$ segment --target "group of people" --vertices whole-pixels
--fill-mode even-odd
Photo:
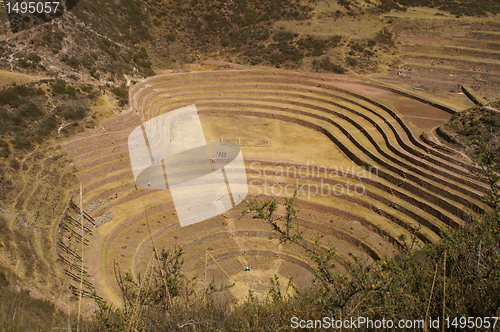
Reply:
[[[226,157],[226,152],[215,152],[214,154],[213,152],[213,156],[214,158],[219,157]]]

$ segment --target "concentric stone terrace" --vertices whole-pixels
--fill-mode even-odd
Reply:
[[[234,70],[165,73],[132,86],[130,110],[102,123],[98,132],[83,135],[64,144],[76,163],[84,189],[84,204],[96,221],[105,221],[93,231],[84,259],[99,295],[119,304],[119,292],[115,279],[115,268],[142,276],[154,263],[153,248],[169,248],[176,244],[184,248],[184,272],[197,277],[201,284],[212,281],[236,284],[225,293],[239,299],[248,294],[248,288],[264,294],[268,279],[276,274],[285,280],[292,279],[299,287],[308,285],[312,278],[312,264],[303,250],[296,246],[281,243],[265,221],[241,216],[245,202],[221,215],[187,227],[180,227],[169,190],[136,189],[128,155],[127,138],[131,131],[145,121],[183,106],[196,104],[207,141],[227,140],[240,143],[245,162],[249,188],[249,199],[266,200],[275,198],[280,201],[298,191],[296,227],[311,244],[318,239],[320,246],[334,245],[338,255],[332,268],[342,272],[348,271],[352,262],[370,263],[384,256],[394,256],[415,237],[415,246],[438,241],[442,233],[465,223],[469,212],[481,212],[488,208],[480,200],[488,186],[475,176],[466,160],[441,148],[438,143],[418,139],[422,131],[431,129],[451,116],[454,110],[430,101],[422,100],[398,90],[346,78],[287,72]],[[252,271],[242,270],[251,265]]]

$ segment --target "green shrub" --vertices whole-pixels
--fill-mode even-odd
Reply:
[[[372,57],[375,53],[373,51],[366,49],[365,48],[364,54],[370,57],[371,55]]]
[[[0,91],[0,105],[8,105],[12,107],[16,107],[22,104],[18,94],[13,90],[15,89],[5,89]]]
[[[113,94],[118,97],[119,105],[122,107],[128,104],[128,89],[126,85],[124,84],[123,84],[119,86],[115,86],[110,89]]]
[[[336,47],[340,41],[341,41],[343,37],[340,35],[336,35],[330,38],[330,42],[332,45],[332,46]]]
[[[9,281],[8,281],[6,276],[4,272],[0,272],[0,287],[8,286],[9,285]]]
[[[94,90],[93,86],[89,85],[84,85],[80,87],[81,91],[88,94],[92,92]]]
[[[58,123],[57,119],[55,115],[48,115],[39,125],[37,131],[37,136],[39,137],[39,141],[44,138],[48,136],[57,129]]]
[[[42,117],[44,113],[43,112],[38,106],[31,102],[26,105],[20,109],[18,113],[20,117],[31,120],[36,120]]]
[[[11,142],[16,150],[31,150],[33,146],[32,147],[32,143],[30,139],[22,136],[15,136],[11,141]]]
[[[348,10],[351,10],[350,4],[351,6],[351,4],[349,0],[338,0],[338,3]]]
[[[75,57],[67,58],[66,57],[62,59],[66,64],[75,69],[77,69],[80,67],[80,63],[81,64],[79,59]]]
[[[378,6],[379,9],[384,13],[386,13],[392,11],[392,10],[405,11],[407,10],[407,8],[400,6],[397,2],[390,0],[381,0],[381,2]]]
[[[295,35],[294,33],[288,32],[277,32],[272,38],[274,41],[279,42],[284,42],[291,41],[294,39]]]
[[[81,59],[81,63],[85,68],[90,69],[95,65],[95,59],[91,54],[87,53],[88,54],[84,54]]]
[[[42,36],[42,40],[45,45],[53,48],[53,49],[57,54],[62,48],[62,40],[63,42],[65,36],[64,32],[49,32],[51,31],[47,32]]]
[[[270,54],[266,56],[267,60],[273,65],[277,66],[286,62],[290,62],[297,63],[303,59],[304,55],[296,46],[289,44],[285,42],[281,42],[277,44],[273,44],[269,45],[268,50]]]
[[[51,85],[52,93],[56,95],[63,94],[67,93],[66,92],[66,82],[60,79],[59,79],[52,83]]]
[[[38,55],[34,53],[30,53],[26,58],[28,60],[36,64],[37,63],[41,61],[41,57]]]
[[[17,94],[22,97],[40,96],[44,94],[43,90],[39,88],[34,88],[30,86],[23,85],[19,85],[12,88],[11,89]]]
[[[43,90],[23,85],[16,86],[0,90],[0,105],[8,105],[14,108],[19,107],[26,102],[20,97],[27,97],[40,96],[44,94]]]
[[[18,60],[18,63],[19,67],[23,68],[24,69],[32,67],[32,64],[27,62],[25,59],[22,59]]]
[[[357,66],[359,63],[357,59],[353,57],[347,57],[346,61],[348,65],[352,66],[353,67]]]
[[[393,33],[391,32],[385,27],[384,29],[378,32],[375,39],[377,40],[375,41],[381,44],[391,45],[394,43],[393,38]]]
[[[280,53],[272,53],[268,58],[271,64],[277,66],[285,62],[285,57]]]
[[[19,170],[20,168],[20,163],[15,159],[10,160],[10,164],[9,162],[11,168],[15,170]]]
[[[73,86],[67,85],[65,81],[60,79],[58,79],[53,83],[51,85],[51,89],[53,94],[56,95],[67,95],[71,97],[75,97],[76,95],[76,90]]]
[[[318,60],[313,60],[313,64],[312,62],[313,68],[317,71],[324,71],[333,72],[339,74],[343,74],[345,73],[345,69],[341,66],[333,63],[328,59],[324,59],[320,61]]]
[[[362,46],[356,43],[350,47],[352,48],[352,49],[358,52],[364,52],[365,50],[366,49]]]
[[[15,127],[19,127],[15,130],[24,129],[26,128],[25,121],[19,114],[12,114],[9,119],[10,120],[9,122]]]
[[[70,121],[81,120],[86,117],[90,110],[87,108],[80,106],[68,106],[64,107],[60,107],[56,108],[56,112],[60,113],[64,119]]]
[[[489,12],[495,14],[500,13],[500,4],[498,1],[480,0],[471,1],[473,0],[453,1],[429,0],[396,0],[396,2],[404,6],[416,6],[435,7],[441,10],[450,12],[452,14],[459,16],[467,15],[468,16],[482,16]]]
[[[5,158],[9,157],[10,153],[10,151],[8,143],[0,139],[0,156],[1,158]]]
[[[323,55],[325,51],[329,48],[330,44],[330,40],[324,40],[316,39],[310,36],[307,36],[309,37],[299,39],[296,44],[306,49],[311,52],[310,55],[315,56],[319,56]]]
[[[137,51],[133,58],[135,62],[138,62],[140,60],[146,60],[148,58],[148,54],[145,48],[143,47],[142,46],[138,52]]]

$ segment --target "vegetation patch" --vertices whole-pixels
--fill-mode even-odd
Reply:
[[[2,156],[8,156],[11,150],[29,151],[49,137],[57,135],[59,126],[64,127],[73,122],[80,121],[90,115],[89,103],[97,97],[97,91],[89,86],[76,87],[61,80],[56,80],[52,82],[40,82],[6,87],[0,90],[0,118],[3,124],[0,133],[0,138],[5,144],[1,145]],[[68,127],[67,133],[76,131],[79,125]],[[46,90],[51,91],[49,95]],[[5,142],[10,142],[11,146]]]
[[[389,3],[399,4],[405,6],[418,6],[436,8],[446,11],[458,16],[481,16],[490,13],[496,14],[500,13],[500,4],[498,1],[480,0],[463,0],[459,1],[449,0],[445,1],[439,0],[415,0],[417,1],[409,0],[384,0],[383,3],[387,3],[386,6],[394,6]]]
[[[119,106],[122,107],[126,106],[128,103],[128,88],[123,84],[119,86],[114,86],[110,89],[113,94],[118,97]]]
[[[467,146],[470,146],[471,142],[474,142],[473,148],[481,141],[488,141],[493,151],[498,151],[497,157],[500,159],[500,101],[496,101],[484,106],[477,106],[454,114],[450,120],[442,126],[447,130],[456,133],[457,139]]]
[[[313,64],[312,62],[313,68],[317,71],[324,71],[331,72],[339,74],[344,74],[346,70],[345,69],[345,68],[340,65],[335,64],[333,63],[328,59],[324,59],[322,60],[313,60]]]
[[[79,323],[76,314],[69,315],[57,308],[49,300],[36,299],[31,296],[27,290],[18,291],[13,288],[12,284],[9,280],[7,273],[0,271],[0,322],[3,331],[50,331],[58,329],[65,329],[69,328],[82,331],[95,331],[95,327],[93,323],[82,319]],[[0,229],[2,229],[2,221],[0,216]]]

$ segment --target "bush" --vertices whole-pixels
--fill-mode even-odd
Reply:
[[[6,276],[4,272],[0,272],[0,287],[8,286],[9,285],[9,281],[8,281]]]
[[[304,55],[296,46],[283,42],[277,44],[271,44],[268,49],[273,52],[267,58],[271,64],[276,66],[284,63],[288,61],[296,63],[300,62],[303,59]]]
[[[16,150],[31,150],[33,146],[31,140],[25,137],[21,136],[15,136],[11,141],[11,142]]]
[[[36,54],[32,53],[31,53],[25,58],[36,64],[37,62],[38,64],[41,60],[41,57]]]
[[[338,3],[348,10],[351,10],[350,4],[351,6],[351,4],[349,0],[338,0]]]
[[[139,51],[135,54],[133,58],[135,62],[139,62],[141,60],[146,60],[148,58],[148,54],[145,48],[143,47],[141,47]]]
[[[58,123],[57,118],[53,115],[49,115],[41,122],[37,130],[37,136],[39,137],[39,141],[44,138],[48,136],[54,131],[55,131],[58,125]]]
[[[347,57],[346,62],[347,60],[348,65],[352,66],[353,67],[357,66],[359,62],[358,61],[356,58],[351,57]]]
[[[366,49],[365,48],[364,54],[370,57],[374,55],[375,53],[373,51]]]
[[[20,164],[16,159],[12,159],[11,161],[10,159],[10,167],[15,170],[19,170],[20,168]]]
[[[110,89],[113,94],[118,97],[118,100],[120,107],[123,107],[127,105],[128,103],[128,88],[124,85],[126,84],[123,84],[119,86],[115,86]]]
[[[381,43],[379,44],[393,45],[394,41],[393,40],[393,33],[392,33],[386,28],[384,28],[384,29],[378,32],[376,36],[376,42]]]
[[[329,44],[329,40],[321,40],[308,36],[310,37],[299,39],[296,44],[306,49],[311,52],[310,55],[315,56],[320,56],[324,54],[324,53],[328,48]]]
[[[381,2],[378,7],[383,13],[386,13],[391,11],[392,10],[404,11],[408,10],[406,8],[399,5],[398,3],[391,0],[381,0]]]
[[[19,67],[20,67],[24,69],[28,68],[32,66],[32,64],[27,62],[25,59],[22,59],[18,60],[18,62]]]
[[[0,90],[0,105],[8,105],[14,108],[21,106],[25,102],[19,97],[27,97],[40,96],[44,94],[43,90],[38,88],[38,89],[28,86],[20,85]]]
[[[55,110],[59,112],[60,112],[62,116],[65,120],[72,120],[70,121],[80,120],[84,119],[90,110],[87,108],[80,106],[68,106],[66,107],[59,107]]]
[[[271,64],[277,66],[285,62],[285,58],[282,54],[278,53],[272,53],[268,58]]]
[[[57,78],[56,82],[52,83],[51,85],[52,93],[55,95],[67,95],[71,97],[75,97],[76,95],[76,90],[73,86],[67,85],[65,81]]]
[[[366,49],[362,46],[356,43],[350,47],[352,48],[352,49],[358,52],[364,52],[365,50]]]
[[[8,105],[12,107],[16,107],[22,104],[22,103],[17,93],[15,93],[14,89],[6,89],[1,91],[0,92],[0,105]]]
[[[8,288],[9,280],[4,272],[0,272],[0,317],[2,317],[2,331],[10,331],[14,332],[21,331],[50,331],[65,330],[96,331],[93,326],[93,323],[82,318],[79,322],[75,314],[69,315],[57,309],[53,304],[46,300],[38,299],[33,298],[27,291],[15,291],[12,286]],[[13,280],[11,284],[16,284]]]
[[[31,102],[20,109],[18,113],[20,117],[30,120],[36,120],[42,117],[44,113],[42,111],[38,106]]]
[[[64,62],[71,67],[75,69],[78,69],[80,66],[80,61],[79,59],[75,57],[70,57],[72,58],[67,58],[63,59]]]
[[[0,139],[0,156],[1,158],[5,158],[9,157],[10,153],[10,151],[8,143]]]
[[[52,82],[51,87],[53,94],[57,95],[61,94],[65,94],[66,90],[66,82],[60,79],[57,79],[53,84]]]
[[[274,41],[279,42],[285,42],[294,40],[295,34],[290,32],[278,32],[272,37]]]
[[[419,6],[436,7],[441,10],[450,12],[452,14],[459,16],[467,15],[468,16],[481,16],[488,12],[495,14],[500,13],[500,3],[497,1],[482,0],[474,1],[451,1],[429,0],[396,0],[396,2],[402,5],[407,6]],[[384,1],[387,2],[388,0]]]
[[[333,63],[328,59],[324,59],[320,61],[317,60],[313,60],[313,68],[317,71],[322,71],[322,70],[339,74],[343,74],[345,73],[345,69],[341,66]]]

